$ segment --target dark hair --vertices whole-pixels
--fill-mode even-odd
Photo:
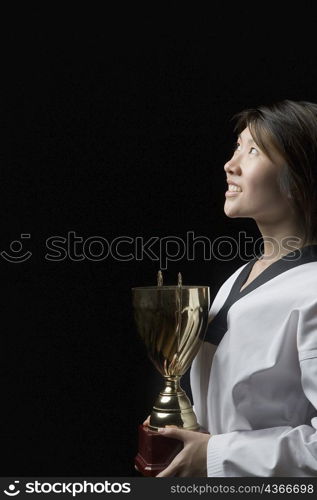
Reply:
[[[317,239],[317,222],[316,218],[317,210],[317,104],[305,101],[298,101],[285,100],[275,103],[245,110],[235,114],[232,119],[237,121],[234,130],[238,135],[248,126],[253,139],[266,155],[272,160],[272,147],[285,159],[285,165],[279,176],[279,183],[282,191],[287,193],[301,223],[304,236],[303,246]]]

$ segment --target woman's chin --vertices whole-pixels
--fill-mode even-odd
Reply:
[[[240,216],[238,210],[234,209],[234,207],[228,207],[226,204],[224,207],[224,212],[227,217],[231,217],[231,218]]]
[[[225,215],[230,218],[253,218],[253,216],[252,215],[248,213],[244,213],[240,210],[236,209],[233,208],[235,207],[229,207],[225,205],[224,210]]]
[[[226,216],[231,218],[240,217],[251,217],[253,216],[249,214],[251,213],[245,213],[245,210],[243,210],[241,204],[235,203],[235,199],[230,200],[230,198],[229,198],[225,200],[224,207],[224,212]]]

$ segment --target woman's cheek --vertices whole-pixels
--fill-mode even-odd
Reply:
[[[266,176],[259,176],[255,179],[251,179],[246,183],[247,185],[248,191],[254,194],[261,195],[270,195],[272,192],[272,190],[275,191],[277,186],[277,183],[275,178],[270,176],[264,175]]]

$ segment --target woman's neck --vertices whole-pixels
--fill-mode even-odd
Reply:
[[[292,220],[283,221],[279,224],[257,224],[263,239],[263,249],[261,261],[272,262],[295,250],[307,245],[309,243],[304,243],[304,236],[301,225]]]

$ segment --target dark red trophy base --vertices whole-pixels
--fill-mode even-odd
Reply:
[[[138,471],[144,476],[154,477],[167,467],[173,459],[183,448],[183,442],[177,439],[165,437],[158,432],[150,430],[147,426],[139,425],[138,431],[139,433],[138,445],[139,445],[138,453],[135,458],[135,465]]]

